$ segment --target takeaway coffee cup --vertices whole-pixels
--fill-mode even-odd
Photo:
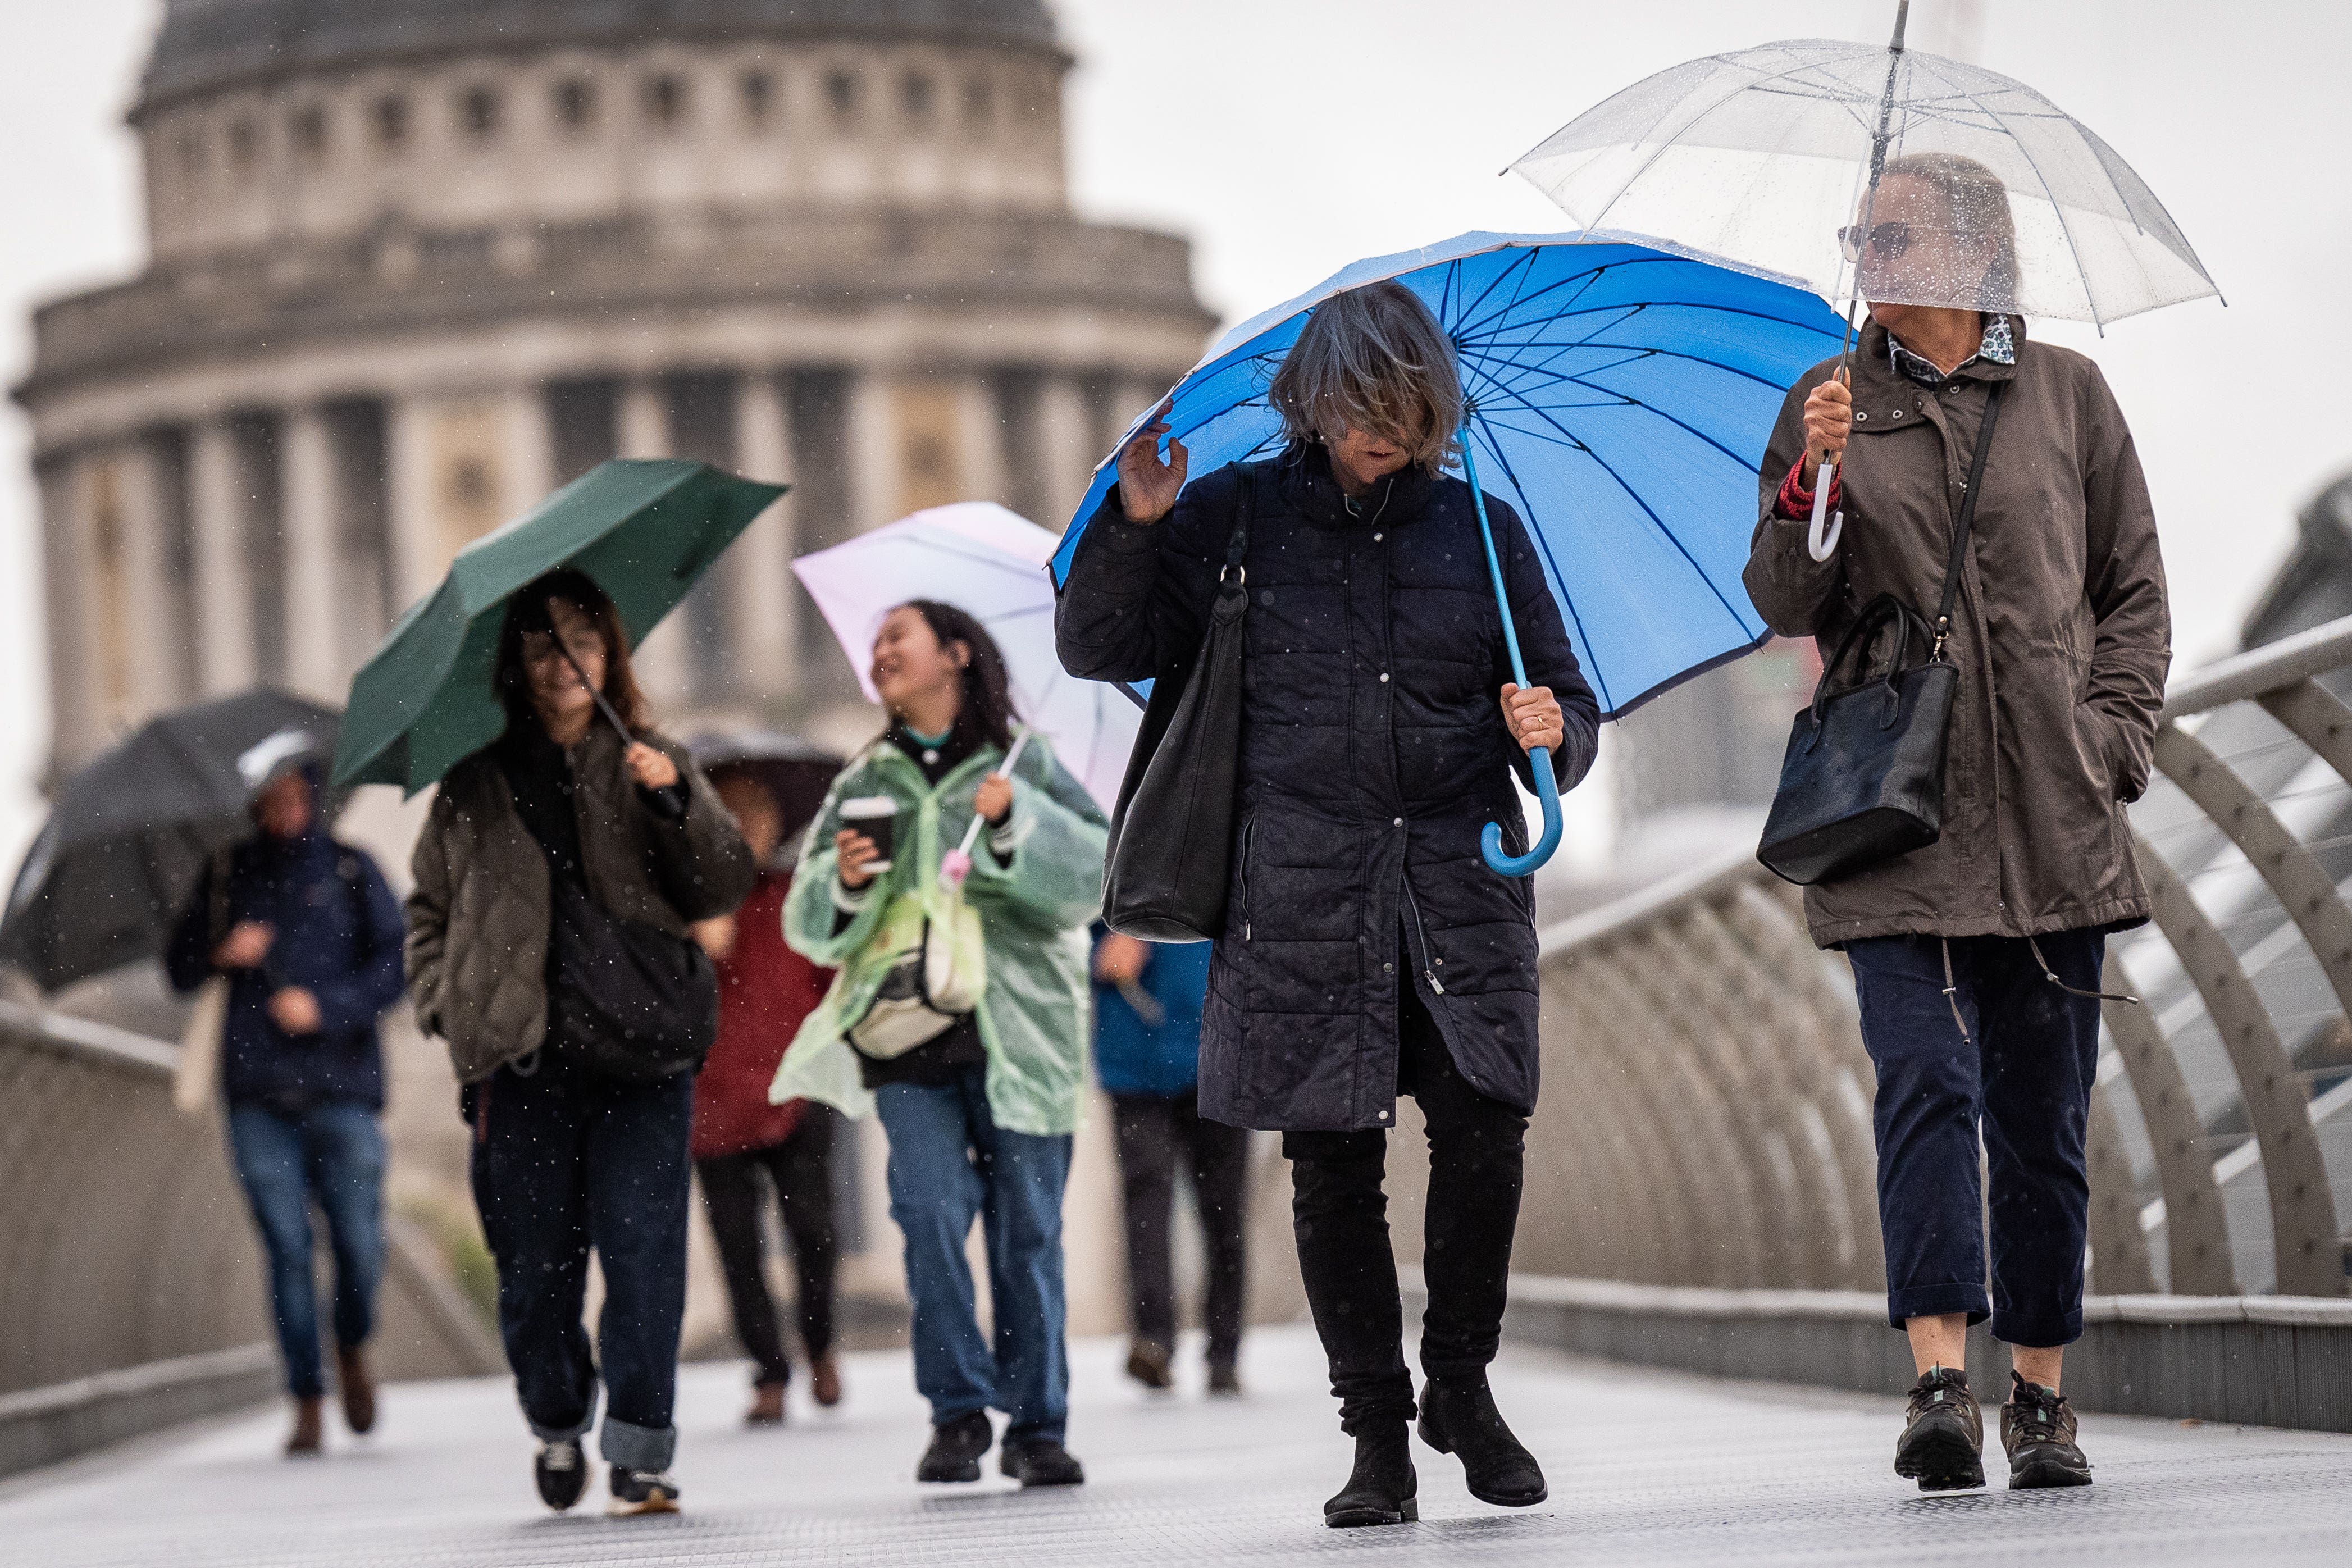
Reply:
[[[866,869],[877,874],[891,871],[895,821],[899,803],[888,796],[856,797],[843,802],[838,810],[843,827],[871,839],[879,854]]]

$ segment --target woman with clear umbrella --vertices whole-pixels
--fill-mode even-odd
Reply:
[[[1981,1420],[1965,1370],[1966,1327],[1987,1318],[2014,1360],[2000,1429],[2013,1488],[2082,1485],[2092,1479],[2060,1382],[2063,1347],[2081,1334],[2088,1202],[2084,1145],[2097,1055],[2105,937],[2149,917],[2124,807],[2145,790],[2170,653],[2165,581],[2150,501],[2127,426],[2095,364],[2078,353],[2029,340],[2015,300],[2018,262],[2006,188],[1980,162],[1934,152],[1888,161],[1866,218],[1847,230],[1870,314],[1847,372],[1827,360],[1790,391],[1766,456],[1747,585],[1774,631],[1835,647],[1882,595],[1930,613],[1958,562],[1957,608],[1936,643],[1958,673],[1946,755],[1941,835],[1932,844],[1807,889],[1808,924],[1817,943],[1845,952],[1854,976],[1864,1042],[1877,1072],[1875,1123],[1890,1322],[1907,1331],[1918,1374],[1895,1455],[1895,1471],[1930,1490],[1982,1485]],[[1846,522],[1833,549],[1808,542],[1819,484]],[[1990,1176],[1990,1294],[1979,1190],[1979,1120]]]

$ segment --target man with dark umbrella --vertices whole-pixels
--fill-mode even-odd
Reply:
[[[229,982],[221,1067],[232,1153],[266,1250],[275,1320],[297,1416],[286,1452],[308,1456],[322,1449],[323,1373],[312,1271],[311,1202],[325,1212],[335,1264],[333,1314],[341,1406],[352,1431],[364,1434],[375,1422],[374,1383],[364,1356],[383,1258],[381,1189],[386,1157],[379,1120],[384,1099],[377,1018],[402,994],[404,919],[382,873],[367,854],[334,840],[320,817],[318,766],[308,760],[282,768],[262,784],[251,807],[257,832],[214,858],[173,933],[166,963],[175,987],[192,992],[217,974]]]

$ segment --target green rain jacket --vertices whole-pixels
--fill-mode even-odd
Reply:
[[[1014,770],[1012,864],[1000,863],[982,833],[961,895],[978,915],[986,960],[976,1023],[987,1051],[989,1107],[999,1127],[1047,1137],[1073,1132],[1078,1125],[1091,1018],[1088,925],[1099,910],[1108,826],[1098,806],[1037,736],[1024,749]],[[803,1023],[777,1072],[771,1100],[814,1099],[862,1117],[874,1106],[843,1028],[862,1016],[885,977],[892,943],[885,928],[894,909],[911,900],[934,921],[948,918],[954,897],[940,882],[943,854],[960,842],[972,817],[972,794],[1003,753],[984,746],[929,788],[916,763],[893,744],[878,741],[851,761],[835,781],[803,841],[783,916],[785,941],[812,962],[838,970],[825,1000]],[[876,880],[851,922],[837,932],[835,835],[841,800],[879,795],[900,803],[890,870]]]

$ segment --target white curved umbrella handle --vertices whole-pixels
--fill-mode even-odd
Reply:
[[[1810,555],[1815,563],[1827,562],[1834,552],[1842,534],[1843,510],[1829,517],[1826,531],[1824,525],[1830,489],[1837,471],[1834,464],[1824,464],[1818,473],[1807,542]]]

